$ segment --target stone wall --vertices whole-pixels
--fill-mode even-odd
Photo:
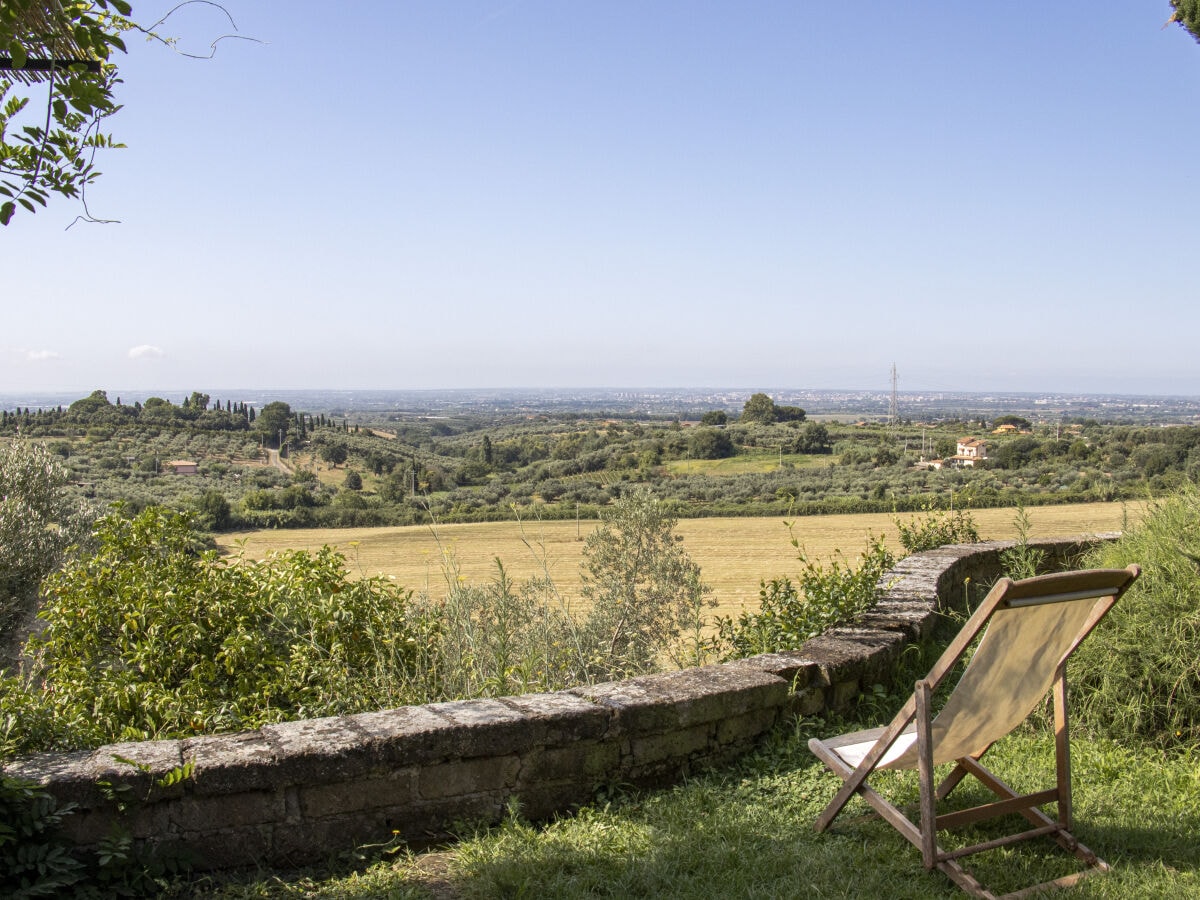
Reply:
[[[452,822],[498,820],[513,801],[525,817],[538,819],[579,806],[606,784],[661,785],[743,754],[784,717],[843,707],[863,690],[884,679],[906,644],[931,634],[939,607],[970,605],[1000,573],[999,554],[1011,541],[946,547],[904,558],[889,574],[883,600],[856,626],[831,630],[797,651],[552,693],[445,703],[266,726],[254,732],[106,746],[90,752],[32,755],[6,764],[3,772],[40,782],[61,800],[79,807],[66,821],[73,839],[89,845],[109,834],[117,813],[98,783],[125,784],[132,802],[123,822],[136,839],[155,846],[185,848],[201,868],[310,862],[337,850],[398,837],[417,844],[445,838]],[[1103,535],[1038,542],[1053,568],[1063,568]],[[153,783],[183,764],[192,764],[191,777],[164,789]]]

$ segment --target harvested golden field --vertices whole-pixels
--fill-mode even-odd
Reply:
[[[342,529],[269,530],[223,535],[219,542],[231,551],[243,545],[246,555],[257,559],[277,549],[315,549],[329,543],[346,554],[351,570],[361,575],[388,574],[410,589],[437,594],[446,588],[445,555],[451,556],[466,581],[487,581],[495,572],[495,559],[499,557],[512,577],[519,580],[542,572],[542,561],[565,598],[577,596],[583,539],[597,523],[589,520],[577,526],[575,522],[490,523],[441,525],[434,531],[425,526]],[[781,517],[682,519],[676,529],[713,591],[720,614],[732,614],[757,602],[760,580],[796,572],[795,553]],[[900,551],[892,514],[812,516],[795,520],[794,533],[811,555],[826,558],[839,549],[855,561],[869,534],[884,534],[893,550]],[[1142,512],[1139,504],[1099,503],[1029,508],[1033,538],[1121,530],[1126,515],[1133,517]],[[991,509],[972,512],[983,538],[1002,539],[1015,537],[1013,509]]]

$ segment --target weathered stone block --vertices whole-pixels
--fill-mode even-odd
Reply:
[[[620,746],[615,742],[597,742],[593,741],[533,751],[523,757],[518,776],[519,784],[527,785],[576,777],[587,779],[597,778],[607,772],[615,770],[620,761]]]
[[[333,816],[318,820],[308,820],[275,828],[271,836],[270,860],[273,865],[307,865],[313,863],[314,849],[326,854],[339,850],[348,850],[366,843],[383,843],[391,840],[394,836],[383,812],[378,810],[361,810],[351,815]]]
[[[794,692],[806,688],[817,673],[818,666],[810,657],[796,652],[779,652],[758,655],[726,664],[729,667],[750,667],[766,672],[784,680],[788,685],[789,690]]]
[[[388,827],[405,841],[420,843],[443,840],[451,836],[449,830],[452,825],[463,822],[493,824],[499,821],[504,813],[506,799],[510,796],[509,791],[449,798],[440,801],[384,811]]]
[[[284,821],[286,808],[283,792],[269,791],[248,791],[243,793],[212,796],[187,797],[170,803],[170,820],[172,829],[182,832],[216,832],[227,828]]]
[[[836,628],[805,643],[803,648],[804,652],[821,661],[819,678],[815,682],[831,684],[862,678],[866,674],[879,671],[902,649],[905,639],[903,633],[873,629],[851,628]]]
[[[859,680],[837,682],[832,685],[829,702],[830,708],[834,710],[843,710],[849,705],[850,701],[861,693]]]
[[[444,716],[434,713],[427,707],[416,706],[359,714],[349,717],[354,728],[363,734],[374,760],[374,765],[382,770],[444,760],[449,753],[446,742],[446,735],[457,726]]]
[[[607,707],[615,713],[617,729],[630,735],[659,733],[703,722],[711,722],[755,708],[782,705],[786,702],[787,686],[781,679],[752,667],[707,666],[699,668],[574,689],[569,692]]]
[[[263,726],[260,732],[280,765],[281,773],[280,782],[288,784],[318,784],[326,782],[344,782],[357,777],[365,777],[375,767],[376,759],[365,733],[355,726],[353,717],[328,717]]]
[[[711,722],[687,728],[630,739],[630,747],[631,757],[627,764],[632,770],[667,760],[685,761],[694,755],[704,753],[708,748],[714,727]]]
[[[753,710],[742,715],[717,722],[715,741],[717,746],[736,745],[740,748],[751,746],[771,729],[778,722],[782,712],[782,707],[772,707],[767,709]]]
[[[320,784],[300,787],[298,793],[299,812],[304,819],[308,820],[383,807],[394,807],[416,802],[417,771],[415,767],[399,771],[389,776],[331,784]]]
[[[131,742],[102,746],[93,752],[88,762],[89,776],[95,782],[106,781],[112,784],[128,785],[137,797],[142,798],[151,795],[156,799],[182,795],[185,786],[183,781],[168,787],[161,787],[155,783],[183,765],[183,743],[178,740]]]
[[[187,739],[182,742],[182,758],[195,764],[190,788],[199,795],[234,794],[273,789],[280,783],[281,773],[276,766],[277,756],[273,748],[259,731]]]
[[[90,807],[102,801],[96,790],[89,763],[92,755],[88,750],[62,754],[40,753],[5,761],[1,770],[8,776],[34,782],[45,787],[61,803],[72,802],[84,807]]]
[[[520,753],[542,742],[545,734],[545,722],[529,715],[526,710],[495,699],[480,699],[431,704],[427,709],[447,720],[453,727],[445,733],[443,740],[448,757],[463,758]]]
[[[596,784],[582,782],[577,780],[546,782],[523,786],[514,796],[517,801],[520,814],[524,817],[536,821],[550,818],[559,813],[574,809],[590,801],[595,793]]]
[[[488,757],[457,761],[423,767],[418,771],[417,782],[418,797],[424,801],[437,800],[494,791],[508,792],[514,787],[521,760],[516,756]]]
[[[519,712],[523,715],[538,743],[551,747],[602,739],[611,725],[611,712],[604,707],[576,695],[566,692],[549,693],[539,693],[500,698],[499,702]]]
[[[193,858],[195,867],[200,870],[233,868],[257,866],[272,859],[271,844],[274,829],[269,825],[179,833],[177,845],[186,849]]]
[[[815,715],[826,708],[826,692],[824,688],[814,686],[795,694],[792,704],[792,711],[796,714],[802,716]]]

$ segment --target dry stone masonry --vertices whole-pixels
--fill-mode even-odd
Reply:
[[[552,693],[444,703],[273,725],[252,732],[106,746],[90,752],[35,755],[8,762],[3,772],[40,782],[62,802],[75,802],[78,811],[66,819],[73,840],[92,845],[110,834],[118,814],[104,783],[129,786],[122,824],[139,842],[167,849],[182,849],[203,868],[306,863],[341,849],[398,838],[418,844],[446,838],[453,822],[496,822],[514,801],[524,816],[538,820],[585,804],[604,784],[662,785],[744,754],[781,719],[844,707],[860,692],[885,679],[906,644],[931,635],[939,608],[968,606],[1000,575],[999,554],[1011,541],[945,547],[905,558],[887,576],[883,599],[857,626],[830,630],[795,652],[767,654],[740,661]],[[1037,542],[1055,568],[1066,568],[1090,545],[1113,534]],[[187,763],[192,776],[164,789],[154,782]]]

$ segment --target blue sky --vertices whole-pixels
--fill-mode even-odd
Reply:
[[[228,0],[240,32],[266,43],[224,41],[212,61],[196,61],[132,40],[111,132],[129,147],[102,155],[90,210],[122,224],[68,226],[78,210],[65,200],[0,231],[5,323],[0,333],[0,390],[178,390],[552,386],[697,386],[888,389],[893,362],[903,390],[1025,390],[1200,394],[1200,312],[1193,254],[1200,243],[1200,44],[1172,25],[1166,1],[1016,4],[783,2],[346,2]],[[229,28],[215,9],[192,5],[163,26],[193,52]],[[136,1],[135,16],[147,22],[172,5]]]

